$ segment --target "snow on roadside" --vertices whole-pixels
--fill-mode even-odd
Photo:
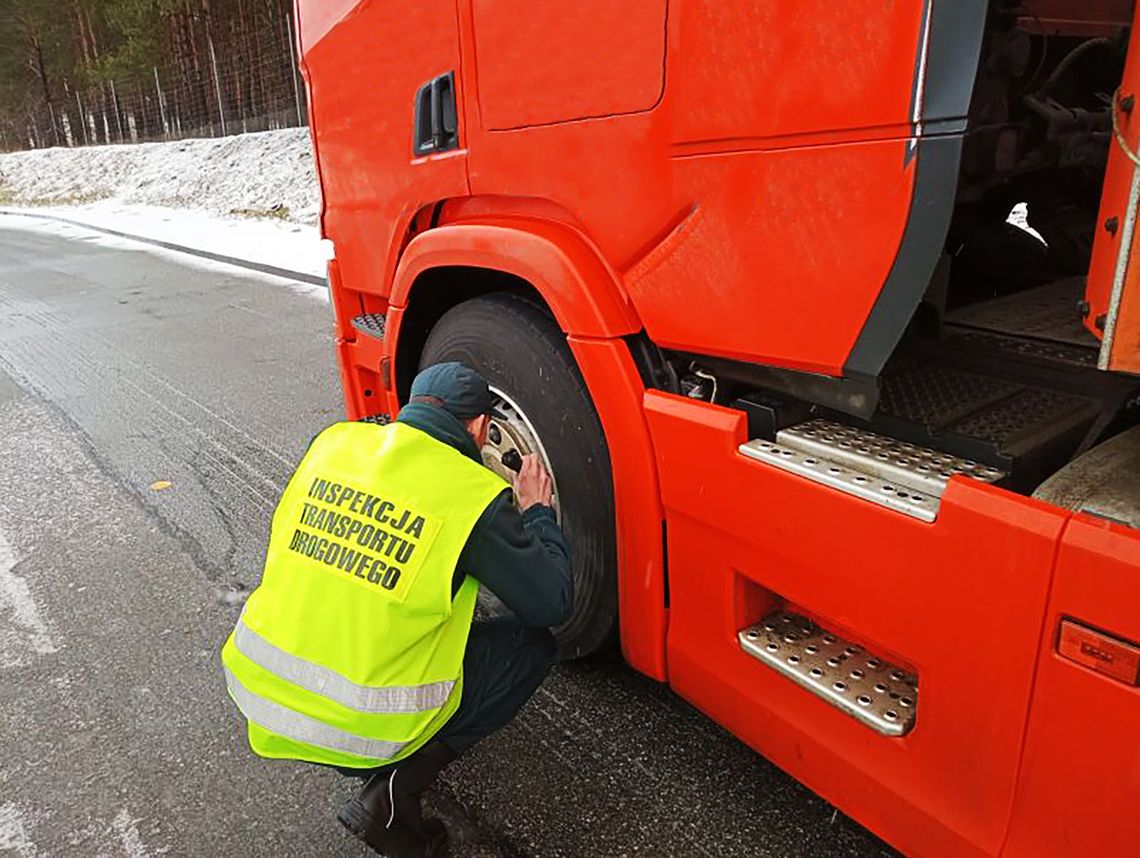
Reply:
[[[172,244],[190,249],[324,278],[326,271],[327,255],[316,226],[284,222],[279,220],[226,217],[195,210],[125,204],[109,201],[76,206],[48,206],[31,209],[0,208],[0,227],[13,221],[3,213],[41,215],[140,238]]]
[[[302,128],[242,135],[223,138],[76,148],[57,148],[0,155],[0,203],[12,206],[70,205],[99,200],[111,200],[118,203],[202,210],[226,216],[234,211],[275,213],[295,223],[315,224],[319,213],[319,193],[308,130]]]
[[[0,212],[49,216],[93,227],[319,277],[325,275],[326,255],[316,227],[320,201],[308,129],[289,129],[223,138],[79,148],[58,148],[0,155]]]
[[[95,241],[104,246],[158,254],[205,270],[223,272],[236,270],[229,264],[91,230],[94,226],[153,240],[173,243],[192,249],[321,277],[325,275],[326,255],[316,227],[285,224],[274,221],[256,221],[217,217],[204,213],[152,207],[118,206],[104,212],[98,204],[93,206],[37,209],[32,215],[13,209],[0,209],[0,229],[11,227],[81,240]],[[328,303],[327,287],[242,268],[244,275],[287,286],[295,292]],[[44,214],[65,218],[65,222],[37,217]]]

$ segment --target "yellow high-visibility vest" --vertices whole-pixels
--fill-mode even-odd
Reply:
[[[250,745],[257,755],[360,768],[375,767],[404,758],[428,741],[454,713],[462,695],[462,665],[479,583],[468,576],[453,599],[453,581],[459,556],[480,515],[508,483],[455,449],[406,424],[337,423],[317,436],[291,479],[274,514],[264,574],[221,652],[228,692],[247,719]]]

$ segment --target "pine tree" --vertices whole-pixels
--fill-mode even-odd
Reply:
[[[68,52],[63,46],[65,38],[56,4],[50,0],[8,0],[0,9],[0,74],[19,92],[23,81],[24,104],[18,106],[28,111],[34,94],[40,98],[46,113],[46,126],[41,122],[32,122],[29,130],[35,145],[58,145],[63,141],[58,106],[61,78],[66,72]]]
[[[302,116],[290,47],[292,0],[0,0],[0,149],[50,145],[96,143],[222,132],[223,122],[228,133],[294,124]]]

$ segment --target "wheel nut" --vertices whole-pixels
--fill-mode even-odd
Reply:
[[[517,473],[521,470],[522,464],[522,458],[518,451],[514,448],[504,453],[501,458],[502,464],[507,468]]]

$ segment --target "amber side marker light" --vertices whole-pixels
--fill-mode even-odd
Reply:
[[[1057,651],[1061,656],[1084,666],[1096,672],[1133,687],[1140,686],[1140,645],[1123,641],[1092,629],[1071,620],[1061,620]]]

